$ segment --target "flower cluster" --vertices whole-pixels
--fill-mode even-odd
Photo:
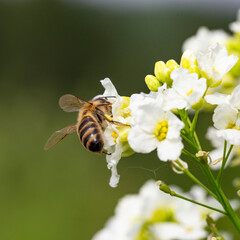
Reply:
[[[108,168],[112,169],[112,176],[110,180],[110,186],[116,187],[120,177],[117,171],[117,164],[122,156],[130,156],[133,152],[144,153],[149,153],[156,149],[159,159],[163,161],[171,160],[175,161],[180,157],[183,147],[181,134],[191,134],[185,117],[189,109],[198,111],[202,108],[204,101],[204,97],[209,87],[218,86],[224,76],[234,65],[237,61],[237,57],[233,55],[229,56],[225,47],[218,44],[209,47],[209,51],[196,56],[190,50],[186,50],[182,56],[180,66],[173,60],[169,60],[166,64],[160,61],[155,64],[155,76],[148,75],[145,80],[149,87],[152,91],[148,94],[134,94],[130,97],[123,97],[119,96],[115,88],[109,79],[105,79],[100,81],[105,89],[104,96],[114,96],[112,106],[113,120],[117,123],[125,124],[125,126],[118,124],[109,124],[104,132],[105,138],[105,149],[112,154],[107,156]],[[217,97],[209,95],[207,102],[212,103],[208,99]],[[177,109],[181,119],[175,114]],[[215,113],[214,118],[220,115]],[[233,127],[237,124],[236,120]],[[193,131],[193,125],[191,131]]]
[[[202,207],[167,195],[160,191],[154,181],[149,181],[143,185],[138,194],[128,195],[121,199],[116,207],[115,214],[106,224],[106,226],[95,235],[92,240],[110,240],[114,239],[118,240],[136,240],[159,239],[171,240],[175,239],[184,240],[196,240],[206,238],[208,234],[205,228],[206,226],[206,216],[210,213],[215,220],[219,218],[220,214]],[[198,187],[193,187],[188,194],[183,194],[203,203],[208,203],[214,206],[219,206],[219,204],[211,198],[206,196],[205,192]],[[182,192],[178,187],[171,187],[178,192]]]
[[[160,182],[158,188],[153,181],[147,182],[141,189],[139,194],[125,196],[119,203],[114,215],[107,223],[105,227],[94,236],[92,240],[106,240],[110,239],[123,240],[142,240],[159,239],[170,240],[177,239],[181,240],[218,239],[225,239],[218,230],[214,220],[219,218],[221,213],[229,218],[240,234],[240,220],[235,211],[239,204],[229,201],[221,188],[221,184],[224,168],[229,164],[234,165],[240,165],[240,87],[237,83],[240,76],[240,11],[237,21],[230,25],[230,29],[235,33],[233,37],[220,30],[211,31],[204,27],[200,28],[196,35],[187,40],[183,46],[183,52],[180,63],[172,59],[166,62],[158,61],[154,67],[154,75],[148,75],[144,78],[150,93],[135,93],[128,97],[120,96],[108,77],[101,82],[106,91],[102,94],[112,102],[112,115],[104,128],[104,149],[108,153],[107,158],[108,168],[112,171],[110,186],[114,187],[118,185],[120,176],[117,170],[117,165],[121,157],[129,156],[135,152],[147,154],[155,150],[160,161],[170,162],[174,172],[184,174],[199,186],[193,188],[186,194],[176,187],[170,187]],[[212,119],[214,125],[208,128],[207,137],[211,141],[215,149],[209,152],[202,148],[196,130],[196,126],[200,112],[207,104],[215,107]],[[207,186],[190,171],[188,163],[182,160],[182,155],[186,156],[197,164],[207,179],[211,189]],[[237,195],[240,196],[239,179],[235,179],[234,184],[237,189]],[[211,168],[219,171],[215,177],[212,173]],[[231,92],[226,91],[226,86],[230,86]],[[235,160],[229,162],[235,156]],[[208,215],[213,212],[212,217]],[[230,239],[229,235],[226,239]]]
[[[232,36],[222,30],[210,30],[206,27],[200,27],[195,36],[188,38],[183,44],[182,51],[191,50],[196,55],[202,54],[207,52],[210,46],[215,44],[219,44],[226,47],[229,54],[232,54],[238,57],[238,61],[230,71],[222,78],[222,82],[217,89],[209,89],[208,92],[211,93],[214,91],[225,93],[231,93],[235,86],[239,85],[240,79],[240,10],[238,10],[237,21],[230,24],[229,26],[230,30],[235,34]]]

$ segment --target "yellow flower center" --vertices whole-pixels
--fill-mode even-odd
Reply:
[[[234,123],[229,123],[227,127],[225,128],[227,129],[231,129],[240,130],[240,126],[238,126]]]
[[[114,139],[114,140],[115,145],[117,143],[117,139],[119,135],[118,136],[117,132],[113,131],[111,135]]]
[[[189,96],[193,93],[193,89],[191,89],[187,94],[187,96]]]
[[[159,122],[156,129],[154,133],[158,140],[161,141],[165,139],[168,131],[168,122],[166,121],[161,121],[163,122]]]

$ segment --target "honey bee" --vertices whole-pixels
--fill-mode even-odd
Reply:
[[[66,127],[57,131],[50,137],[45,145],[44,149],[47,150],[54,146],[70,134],[76,131],[81,142],[84,147],[91,152],[107,154],[110,155],[110,153],[104,152],[104,141],[103,132],[107,125],[106,121],[110,122],[114,124],[124,126],[128,125],[113,120],[112,115],[112,103],[108,101],[108,97],[100,97],[87,102],[71,94],[67,94],[60,97],[59,101],[59,105],[64,111],[68,112],[72,112],[79,111],[77,123]]]

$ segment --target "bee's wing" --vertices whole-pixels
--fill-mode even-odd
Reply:
[[[76,124],[73,124],[57,131],[51,135],[51,136],[46,143],[44,147],[44,150],[47,150],[54,146],[62,140],[67,136],[72,133],[76,131]]]
[[[73,95],[69,94],[67,94],[60,97],[59,101],[59,105],[64,111],[69,112],[79,111],[86,102]]]

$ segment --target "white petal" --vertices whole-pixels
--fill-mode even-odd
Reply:
[[[223,104],[221,105],[219,105],[214,111],[213,117],[214,127],[216,127],[218,129],[223,129],[227,128],[230,123],[236,123],[238,111],[230,106],[231,105]]]
[[[227,141],[231,144],[234,145],[240,145],[240,132],[239,130],[231,129],[223,129],[225,130],[220,130],[217,132],[217,136],[220,137],[224,138]]]
[[[162,118],[164,117],[164,113],[161,107],[162,106],[159,106],[155,100],[151,99],[145,99],[145,101],[143,104],[139,105],[134,117],[134,120],[139,127],[145,131],[149,133],[153,133],[155,130],[158,123],[159,122],[162,120],[166,120]]]
[[[170,140],[166,139],[162,141],[161,141],[158,146],[157,151],[159,159],[163,161],[172,160],[176,160],[180,157],[182,149],[183,149],[183,144],[181,141],[181,139],[175,140]]]
[[[183,96],[182,96],[174,89],[168,89],[167,93],[166,94],[166,103],[164,105],[164,110],[170,110],[175,108],[179,109],[183,109],[186,108],[187,104],[187,103]]]
[[[206,95],[205,98],[206,102],[211,103],[209,104],[216,105],[214,104],[218,105],[226,103],[228,103],[228,95],[216,92],[214,94]]]
[[[108,164],[108,168],[111,169],[111,176],[109,184],[112,187],[117,187],[118,181],[119,183],[120,176],[117,171],[117,165],[119,161],[121,158],[122,150],[121,145],[122,144],[118,143],[116,145],[112,147],[112,153],[111,155],[107,155],[106,158]]]
[[[239,111],[240,109],[240,85],[236,87],[233,91],[230,98],[229,103],[230,103],[232,107],[237,108]]]
[[[128,141],[130,146],[135,152],[144,153],[148,153],[154,150],[157,146],[159,141],[156,138],[154,134],[150,134],[146,132],[137,126],[133,127],[132,127],[128,135]]]
[[[219,131],[215,128],[211,126],[208,129],[206,134],[206,138],[210,140],[213,147],[217,148],[221,148],[220,149],[224,147],[224,139],[222,138],[217,137],[217,131]]]
[[[112,83],[110,79],[109,78],[105,78],[105,79],[100,81],[103,86],[105,89],[105,91],[103,95],[106,96],[119,96],[115,87]]]
[[[171,222],[167,223],[158,223],[154,224],[151,228],[154,235],[155,237],[156,235],[157,239],[179,239],[179,236],[183,236],[185,232],[184,227],[179,224]]]
[[[167,135],[167,139],[179,139],[180,135],[180,130],[184,128],[184,123],[176,116],[171,112],[167,112],[166,114],[168,119],[168,126],[169,124]]]

